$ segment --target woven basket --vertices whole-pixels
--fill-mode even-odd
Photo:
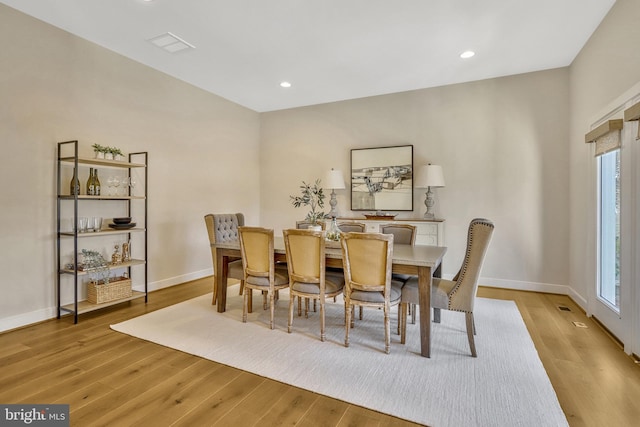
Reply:
[[[131,297],[132,294],[131,279],[121,278],[115,281],[111,281],[107,284],[97,284],[93,282],[88,283],[87,288],[87,299],[90,303],[97,304],[109,302],[115,300]]]

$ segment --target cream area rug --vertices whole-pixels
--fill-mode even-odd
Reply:
[[[350,333],[350,348],[344,347],[344,309],[341,300],[327,302],[326,319],[327,341],[319,340],[319,313],[310,312],[308,318],[295,315],[292,334],[287,333],[288,292],[281,291],[276,308],[275,330],[269,330],[269,310],[262,310],[262,298],[254,295],[254,313],[250,314],[247,323],[242,323],[242,301],[236,285],[228,289],[227,311],[219,314],[211,303],[211,293],[111,326],[114,330],[298,387],[418,423],[433,426],[567,426],[566,419],[518,310],[514,302],[478,298],[475,309],[477,358],[470,357],[463,313],[443,311],[441,324],[432,324],[432,358],[420,357],[419,324],[407,324],[407,345],[402,345],[396,332],[397,308],[392,309],[392,342],[390,355],[384,353],[384,330],[381,310],[365,309],[363,320],[358,320]]]

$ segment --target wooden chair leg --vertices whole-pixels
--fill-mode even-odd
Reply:
[[[293,297],[289,299],[289,304],[288,323],[288,333],[292,333],[293,314],[294,308],[294,304],[295,298]]]
[[[388,354],[390,353],[390,312],[389,314],[390,308],[391,307],[385,306],[383,310],[384,310],[384,317],[385,339],[385,353]]]
[[[411,304],[409,307],[409,308],[411,312],[411,318],[412,324],[415,324],[416,320],[416,304]]]
[[[321,337],[320,338],[322,342],[324,342],[326,338],[325,331],[325,306],[324,301],[320,301],[320,333]]]
[[[268,305],[268,292],[264,291],[262,291],[263,297],[263,310],[266,310]]]
[[[401,344],[405,344],[406,342],[406,330],[408,309],[410,305],[406,303],[402,303],[401,306],[401,314],[399,320],[401,326],[401,330],[400,334],[401,338]]]
[[[246,323],[247,319],[248,303],[248,296],[245,292],[245,294],[243,297],[243,311],[242,322],[245,323]]]
[[[477,357],[477,354],[474,339],[474,322],[473,313],[465,313],[467,334],[471,352],[472,357]]]
[[[275,292],[269,292],[270,306],[270,329],[274,330],[274,325],[275,305]]]
[[[297,300],[298,302],[298,316],[301,317],[302,313],[302,297],[298,296]]]
[[[216,305],[217,301],[217,291],[216,280],[214,276],[213,287],[213,292],[212,301],[212,305]]]
[[[240,280],[239,295],[243,295],[244,287],[244,280]]]
[[[345,347],[349,347],[349,332],[350,326],[353,320],[351,315],[354,307],[352,306],[350,307],[345,304]]]
[[[309,306],[309,298],[306,298],[304,299],[305,303],[305,318],[308,318]],[[315,304],[315,299],[314,302]]]
[[[253,303],[252,299],[253,291],[252,289],[247,288],[245,294],[245,295],[248,294],[248,312],[251,313],[253,312],[252,307]]]

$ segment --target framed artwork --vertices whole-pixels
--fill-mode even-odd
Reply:
[[[351,210],[358,211],[413,211],[413,145],[398,146],[358,149],[351,149]]]

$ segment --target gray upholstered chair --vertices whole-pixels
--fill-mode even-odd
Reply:
[[[204,216],[209,238],[210,244],[239,241],[238,228],[244,225],[244,215],[241,213],[233,214],[208,214]],[[240,280],[240,294],[242,294],[244,285],[244,276],[241,259],[229,261],[227,278]],[[217,297],[217,290],[214,279],[212,304],[216,305]],[[212,262],[215,270],[216,258],[216,249],[211,247]],[[220,274],[214,270],[214,274]]]
[[[364,223],[354,222],[340,222],[339,224],[338,222],[338,227],[341,232],[365,232],[366,230],[366,226]]]
[[[379,227],[380,232],[384,234],[394,234],[394,244],[415,245],[415,242],[417,233],[417,229],[414,225],[408,224],[389,223],[387,224],[381,224]],[[404,285],[411,277],[416,277],[406,274],[392,273],[392,286],[398,287],[401,289]],[[409,310],[412,316],[412,323],[415,323],[415,306],[410,306]],[[400,334],[400,322],[398,322],[397,334]],[[400,310],[398,313],[398,317],[400,320]]]
[[[296,229],[306,229],[310,226],[314,225],[315,224],[310,221],[302,220],[304,221],[296,221]],[[322,230],[326,230],[326,225],[325,221],[321,221],[318,225],[322,226]]]
[[[388,223],[390,224],[381,224],[379,227],[380,233],[387,234],[394,234],[394,244],[398,244],[415,245],[416,233],[416,227],[412,225],[408,224]]]
[[[240,246],[243,266],[245,286],[242,322],[246,322],[249,302],[249,295],[253,289],[261,291],[269,299],[270,315],[270,328],[274,330],[274,321],[276,292],[289,286],[288,277],[276,271],[274,259],[274,233],[273,229],[258,227],[249,227],[243,226],[239,229]]]
[[[343,234],[341,241],[345,281],[344,295],[345,301],[345,346],[349,347],[349,329],[354,326],[352,314],[355,306],[362,306],[382,308],[384,315],[385,345],[385,352],[390,353],[390,307],[400,302],[401,290],[391,286],[391,276],[393,252],[393,235],[376,233],[363,233],[351,232]]]
[[[431,294],[431,304],[434,309],[434,322],[440,323],[440,310],[443,309],[464,312],[466,317],[466,326],[468,339],[472,356],[477,357],[474,339],[475,327],[473,312],[479,277],[486,253],[495,226],[490,220],[477,218],[472,220],[469,226],[466,251],[462,267],[452,280],[448,280],[436,278],[433,279]],[[402,289],[401,342],[406,343],[406,321],[408,304],[419,304],[418,282],[417,278],[411,278]]]
[[[301,316],[301,302],[303,297],[305,302],[305,313],[308,313],[308,299],[318,300],[320,305],[320,340],[325,342],[325,298],[330,297],[335,297],[343,292],[344,282],[344,276],[326,275],[325,266],[325,246],[326,232],[308,230],[290,229],[283,231],[286,253],[289,278],[290,295],[288,325],[288,333],[292,332],[294,301],[298,296],[298,315]]]

